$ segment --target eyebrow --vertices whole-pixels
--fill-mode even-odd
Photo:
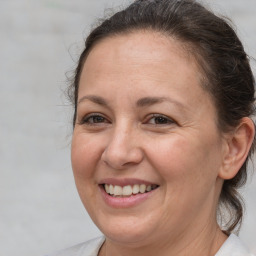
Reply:
[[[161,102],[167,101],[171,102],[171,103],[176,105],[179,107],[184,108],[185,106],[181,103],[168,97],[143,97],[136,102],[136,106],[139,107],[143,107],[150,106],[156,104],[163,103]],[[105,99],[99,96],[93,95],[85,95],[87,96],[83,96],[80,100],[79,98],[78,104],[87,100],[88,100],[99,105],[106,107],[110,106],[109,105]]]
[[[177,105],[181,107],[184,107],[181,103],[168,97],[145,97],[140,99],[139,99],[136,104],[139,107],[151,106],[152,105],[164,102],[165,101],[171,102],[173,104]]]
[[[85,101],[86,100],[92,101],[92,102],[97,104],[100,105],[107,107],[108,105],[108,104],[105,99],[99,96],[93,95],[88,95],[86,96],[85,96],[80,99],[79,98],[78,104],[80,104],[80,103]]]

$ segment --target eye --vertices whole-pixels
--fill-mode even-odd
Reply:
[[[86,116],[82,119],[81,123],[84,124],[91,125],[95,125],[103,123],[109,123],[109,121],[103,116],[99,114],[91,114]]]
[[[147,123],[154,125],[166,125],[175,123],[175,121],[170,118],[163,115],[157,114],[153,114],[150,119],[149,119]]]

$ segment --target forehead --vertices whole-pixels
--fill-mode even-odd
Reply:
[[[130,92],[137,92],[138,96],[153,96],[146,94],[152,93],[156,96],[162,97],[168,94],[173,96],[182,103],[190,104],[195,101],[200,103],[206,94],[201,85],[201,73],[195,60],[188,53],[180,42],[172,38],[157,32],[147,31],[138,31],[130,33],[114,36],[104,39],[96,44],[93,48],[85,61],[80,80],[79,89],[79,94],[80,98],[87,94],[101,93],[107,96],[109,92],[127,97]]]
[[[170,62],[175,61],[176,62],[180,60],[183,64],[187,63],[187,66],[195,68],[198,72],[195,60],[186,48],[184,43],[179,42],[173,38],[162,33],[150,30],[139,30],[124,34],[120,34],[108,37],[101,40],[94,45],[85,62],[84,67],[86,69],[90,68],[87,62],[100,62],[100,65],[94,66],[92,71],[102,71],[102,67],[106,68],[108,67],[103,65],[107,62],[111,62],[113,69],[113,63],[119,65],[121,61],[126,66],[131,64],[144,65],[146,66],[151,65],[152,69],[160,64],[170,64]],[[184,69],[185,65],[183,65]]]

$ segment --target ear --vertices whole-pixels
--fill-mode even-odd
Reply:
[[[238,126],[232,132],[228,133],[225,139],[226,145],[222,167],[219,172],[219,177],[225,180],[231,179],[236,176],[236,175],[245,161],[246,159],[254,139],[255,131],[255,127],[253,122],[249,117],[244,117]]]

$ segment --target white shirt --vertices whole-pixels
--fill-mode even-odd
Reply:
[[[216,252],[215,256],[255,256],[254,254],[250,253],[249,252],[242,242],[236,235],[232,234],[231,234],[221,247],[217,253]]]
[[[104,237],[100,237],[88,241],[58,252],[54,254],[48,255],[46,256],[97,256],[100,248],[106,239]],[[242,243],[240,239],[235,235],[231,234],[227,240],[224,243],[215,256],[254,256],[256,255],[250,253]]]

